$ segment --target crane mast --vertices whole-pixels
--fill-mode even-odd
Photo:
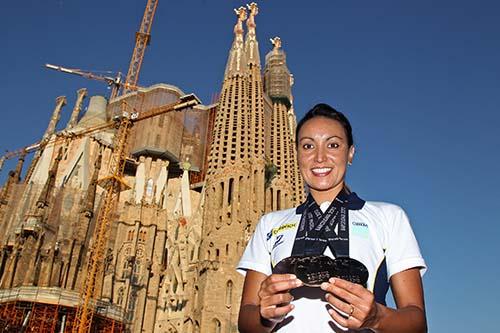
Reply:
[[[139,31],[136,34],[135,45],[129,67],[126,79],[126,83],[133,85],[137,84],[139,75],[145,52],[146,48],[150,41],[150,34],[153,20],[158,3],[158,0],[148,0]],[[129,89],[125,87],[123,93],[129,92]]]
[[[127,104],[122,102],[121,107],[122,112],[114,141],[114,150],[111,157],[109,175],[99,181],[99,185],[104,188],[104,199],[99,211],[95,225],[93,241],[90,248],[87,265],[87,271],[80,295],[80,302],[73,327],[73,332],[84,333],[91,332],[92,320],[95,310],[97,280],[102,274],[105,251],[112,214],[118,200],[120,192],[128,188],[123,179],[123,174],[127,153],[127,144],[130,131],[132,127],[132,115],[126,110]],[[136,85],[143,59],[146,47],[149,43],[151,27],[158,2],[158,0],[148,0],[139,31],[136,35],[136,42],[126,79],[125,84]],[[123,92],[127,93],[129,89],[125,88]]]

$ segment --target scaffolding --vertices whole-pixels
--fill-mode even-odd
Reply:
[[[72,331],[75,320],[76,306],[78,303],[78,293],[58,288],[24,287],[19,287],[7,290],[0,290],[0,332],[13,332],[67,333]],[[96,308],[97,312],[95,316],[91,332],[100,333],[121,333],[125,331],[125,326],[123,322],[124,315],[124,311],[115,305],[105,302],[99,301]]]

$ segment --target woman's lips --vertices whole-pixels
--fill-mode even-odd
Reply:
[[[314,176],[317,176],[322,177],[328,175],[332,170],[332,168],[328,167],[324,167],[320,168],[312,168],[311,171]]]

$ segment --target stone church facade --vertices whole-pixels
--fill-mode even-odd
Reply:
[[[236,332],[243,277],[235,271],[235,267],[261,215],[268,211],[293,207],[304,199],[303,186],[296,164],[294,135],[295,119],[291,89],[293,82],[279,38],[272,39],[273,46],[261,67],[256,29],[257,4],[238,8],[233,42],[229,53],[219,100],[213,105],[199,105],[188,111],[167,113],[136,123],[130,136],[130,156],[126,161],[124,179],[130,188],[121,193],[115,208],[107,245],[104,273],[98,282],[99,299],[97,303],[94,330],[101,332]],[[96,183],[107,175],[113,148],[114,128],[105,126],[113,119],[123,101],[144,112],[177,101],[185,93],[175,86],[159,84],[107,101],[103,96],[91,96],[86,112],[81,115],[86,89],[80,89],[69,122],[63,130],[55,131],[66,99],[58,96],[49,125],[23,179],[21,175],[25,156],[20,156],[16,169],[11,172],[0,193],[0,328],[9,331],[24,329],[52,332],[71,332],[80,289],[86,273],[86,265],[96,217],[100,208],[103,191]]]

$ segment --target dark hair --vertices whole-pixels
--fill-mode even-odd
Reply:
[[[341,124],[344,129],[345,133],[347,137],[349,147],[353,145],[353,141],[352,128],[349,121],[345,115],[327,104],[321,103],[316,105],[304,115],[297,125],[296,132],[296,145],[298,145],[299,137],[299,132],[302,126],[308,121],[316,117],[323,117],[331,119],[337,121]]]

